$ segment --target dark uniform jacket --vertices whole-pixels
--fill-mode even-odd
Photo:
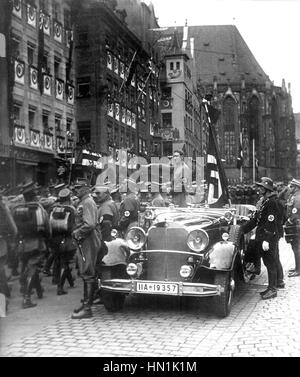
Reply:
[[[121,203],[120,208],[120,219],[119,226],[120,230],[125,232],[127,230],[128,226],[134,222],[138,221],[138,215],[140,207],[140,203],[138,199],[134,193],[129,193]]]
[[[292,242],[300,239],[300,187],[299,189],[293,193],[290,193],[289,198],[288,196],[286,204],[287,212],[287,220],[285,224],[286,241],[288,242]]]
[[[260,205],[253,218],[243,225],[243,231],[247,233],[256,227],[256,241],[261,242],[266,241],[272,244],[276,243],[283,235],[283,209],[278,200],[276,193],[271,193],[262,200]]]
[[[116,204],[111,198],[110,195],[106,200],[99,205],[98,214],[99,221],[101,229],[101,233],[104,241],[111,241],[111,230],[118,227],[119,219],[119,213],[118,208]]]

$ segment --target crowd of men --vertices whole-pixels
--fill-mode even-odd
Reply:
[[[74,272],[71,267],[76,265],[77,273],[83,280],[83,296],[80,306],[73,311],[72,319],[92,317],[92,304],[101,303],[101,293],[98,288],[103,260],[107,255],[107,242],[113,242],[112,230],[117,229],[123,237],[129,227],[137,224],[142,202],[146,201],[149,206],[167,206],[171,200],[162,191],[142,193],[137,189],[125,194],[120,193],[117,189],[112,190],[105,184],[92,187],[85,185],[68,186],[63,183],[46,187],[40,187],[33,181],[19,187],[19,192],[12,196],[0,195],[0,293],[9,299],[10,291],[6,274],[8,265],[12,275],[20,276],[20,291],[23,297],[22,305],[24,309],[36,306],[32,299],[33,291],[41,300],[44,290],[41,283],[41,274],[52,275],[52,283],[57,285],[57,295],[66,295],[65,282],[74,287]],[[279,257],[278,241],[283,236],[291,243],[295,258],[295,268],[289,272],[288,277],[300,276],[300,181],[294,178],[279,194],[271,178],[264,177],[250,190],[242,190],[241,187],[231,188],[232,203],[256,204],[257,210],[254,216],[242,227],[245,234],[256,226],[256,235],[254,251],[251,257],[255,267],[255,274],[260,274],[260,260],[262,259],[267,269],[269,282],[267,290],[261,293],[263,300],[276,297],[278,288],[284,288],[283,273]],[[185,195],[180,192],[180,197],[174,199],[186,206]],[[118,245],[124,248],[126,254],[126,245]],[[245,191],[248,195],[245,200]],[[243,195],[237,194],[243,191]]]

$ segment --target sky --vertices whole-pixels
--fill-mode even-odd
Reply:
[[[291,84],[292,102],[294,113],[300,113],[300,0],[152,0],[158,22],[160,27],[169,26],[183,26],[187,20],[188,25],[235,25],[261,67],[276,87],[281,85],[284,78],[286,85]]]

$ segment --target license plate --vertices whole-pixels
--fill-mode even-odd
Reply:
[[[179,290],[178,289],[178,284],[170,283],[166,283],[146,282],[137,282],[136,290],[141,293],[156,294],[177,295]]]

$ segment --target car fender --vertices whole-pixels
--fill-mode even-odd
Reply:
[[[235,258],[237,254],[237,249],[233,242],[223,241],[217,243],[209,250],[208,255],[209,267],[210,269],[225,270],[231,270],[234,264]]]

